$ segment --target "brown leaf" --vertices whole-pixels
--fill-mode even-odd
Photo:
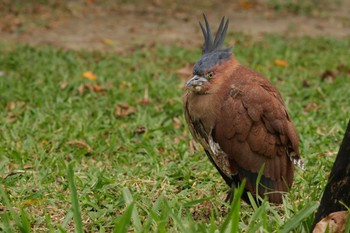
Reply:
[[[119,117],[123,117],[128,116],[132,114],[136,113],[137,109],[135,106],[129,106],[129,105],[125,103],[121,103],[116,105],[115,116]]]
[[[144,97],[141,99],[136,100],[137,105],[138,104],[147,105],[149,104],[149,100],[148,89],[147,87],[145,88]]]
[[[96,84],[92,85],[92,87],[93,91],[98,92],[104,92],[107,90],[101,86],[97,84]]]
[[[317,103],[313,102],[309,102],[304,108],[304,111],[307,112],[311,111],[312,110],[317,111],[321,108],[320,107]]]
[[[334,81],[336,77],[334,73],[332,73],[334,72],[330,70],[326,70],[321,76],[321,80],[322,82],[326,80],[328,80],[330,82],[334,82]]]
[[[88,153],[92,152],[92,150],[93,150],[91,146],[89,146],[86,142],[79,140],[75,140],[73,141],[69,141],[68,140],[67,145],[81,149],[85,149]]]
[[[10,112],[10,114],[9,112],[5,120],[7,123],[12,123],[17,121],[17,116],[14,114]]]
[[[328,226],[329,232],[336,233],[344,233],[345,231],[346,222],[348,217],[349,213],[348,211],[337,211],[339,212],[334,212],[324,218],[319,222],[316,225],[313,231],[313,233],[325,233]]]
[[[79,95],[83,95],[85,91],[85,90],[92,91],[100,93],[103,93],[107,91],[107,89],[97,84],[83,83],[78,86],[78,89]]]
[[[68,83],[64,81],[63,81],[59,83],[60,89],[62,89],[62,90],[66,88],[68,85]]]
[[[191,64],[186,64],[184,67],[177,70],[176,73],[180,79],[186,81],[190,79],[193,73],[192,69],[193,65]]]
[[[308,80],[304,80],[302,81],[302,85],[305,89],[306,88],[310,87],[310,82]]]
[[[173,117],[173,121],[174,127],[175,129],[179,129],[183,127],[183,126],[179,118],[175,117]]]
[[[339,64],[337,67],[337,72],[341,74],[344,74],[350,77],[350,67],[348,67],[343,64]]]
[[[140,126],[138,127],[134,130],[135,135],[136,134],[144,134],[147,130],[145,126]]]
[[[9,110],[13,110],[17,108],[19,108],[26,107],[26,106],[25,102],[21,101],[11,101],[7,103],[6,109]]]
[[[85,88],[85,84],[80,84],[78,87],[78,89],[79,95],[83,95]]]

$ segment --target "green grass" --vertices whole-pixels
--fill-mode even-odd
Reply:
[[[159,46],[150,50],[144,49],[128,55],[107,54],[67,51],[51,48],[34,48],[26,46],[9,47],[0,44],[0,153],[1,211],[0,230],[10,232],[72,232],[128,232],[229,232],[233,229],[246,232],[309,232],[313,221],[313,215],[321,196],[338,149],[350,114],[349,98],[350,78],[346,72],[336,71],[339,64],[350,67],[349,53],[350,41],[325,38],[286,39],[278,36],[268,36],[258,41],[242,35],[229,35],[237,40],[233,51],[243,64],[251,66],[271,79],[280,91],[300,135],[300,148],[308,169],[304,172],[297,169],[293,188],[284,200],[284,205],[276,206],[265,202],[259,207],[236,201],[231,209],[222,200],[228,189],[201,149],[190,154],[189,143],[191,137],[183,119],[182,100],[184,81],[177,77],[176,70],[196,61],[200,55],[200,49],[188,50],[181,48]],[[129,116],[116,116],[117,104],[129,106]],[[336,79],[321,81],[320,76],[327,70],[332,70]],[[81,76],[86,70],[97,74],[96,82]],[[288,66],[283,67],[275,65],[276,58],[288,61]],[[106,91],[95,91],[93,85],[104,88]]]

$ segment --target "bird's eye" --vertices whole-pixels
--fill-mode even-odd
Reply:
[[[212,78],[213,76],[213,72],[209,72],[205,74],[205,78],[208,80]]]

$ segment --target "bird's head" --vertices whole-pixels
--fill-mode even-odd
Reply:
[[[201,94],[206,94],[210,88],[212,80],[214,80],[216,76],[215,68],[219,65],[231,59],[232,55],[231,51],[231,47],[227,48],[223,48],[229,21],[223,17],[222,19],[214,40],[213,39],[208,21],[204,14],[205,25],[205,29],[201,22],[199,22],[201,28],[204,36],[204,41],[202,51],[202,56],[199,61],[197,61],[193,68],[193,76],[185,85],[187,89],[191,90],[196,93]]]

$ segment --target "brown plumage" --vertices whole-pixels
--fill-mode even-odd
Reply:
[[[186,83],[186,93],[184,99],[185,117],[193,136],[203,147],[211,161],[218,170],[226,182],[232,189],[246,178],[245,190],[255,194],[258,175],[260,170],[263,169],[258,190],[258,195],[265,196],[272,202],[282,203],[282,193],[287,192],[293,184],[294,167],[293,163],[304,169],[304,165],[300,157],[298,146],[299,142],[296,130],[287,112],[280,94],[270,81],[255,71],[241,65],[233,56],[230,48],[223,48],[223,43],[229,21],[222,20],[214,41],[212,38],[207,20],[204,15],[206,25],[206,29],[201,25],[205,41],[203,47],[203,57],[194,65],[194,77]],[[233,190],[230,191],[228,198],[232,198]]]

